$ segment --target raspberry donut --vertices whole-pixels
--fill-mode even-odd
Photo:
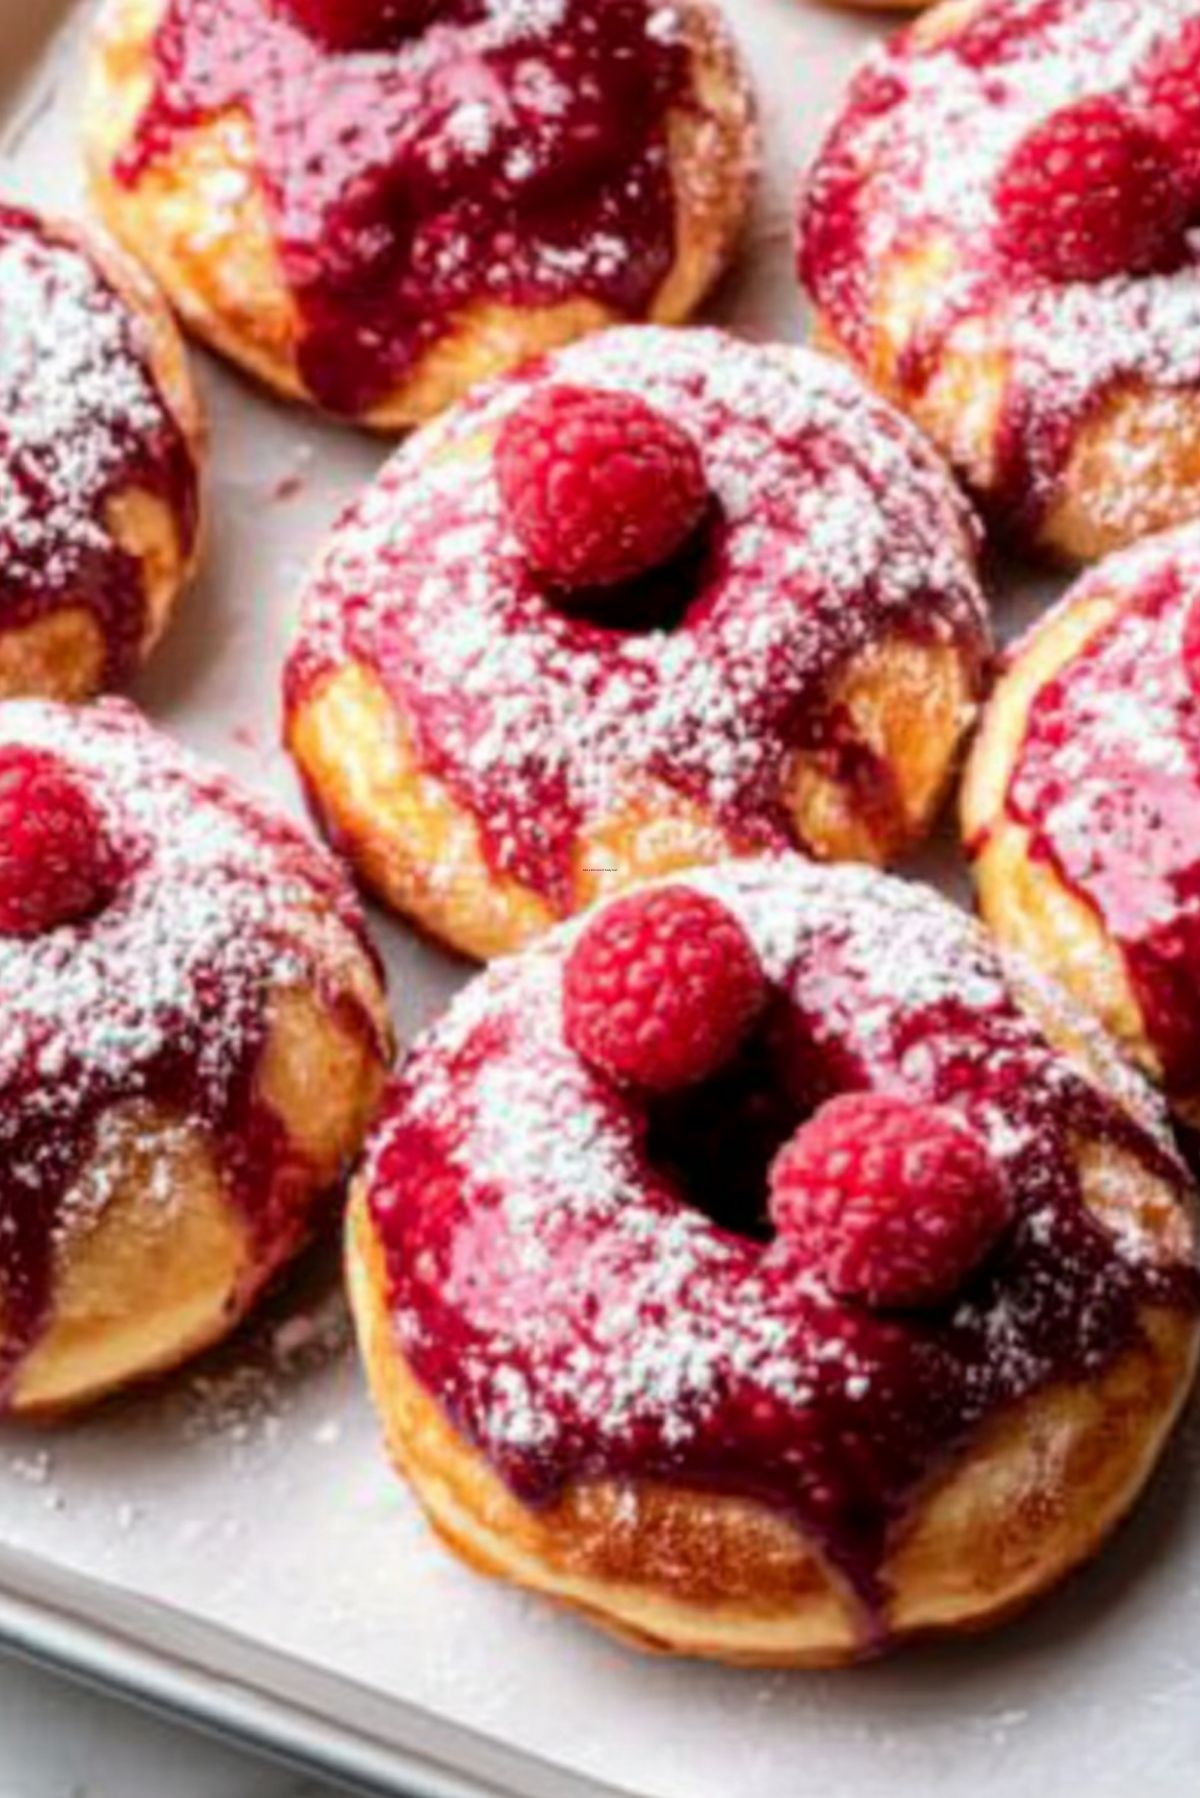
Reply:
[[[1157,1100],[1088,1019],[941,898],[861,867],[827,868],[788,856],[727,864],[623,896],[480,975],[418,1046],[390,1090],[351,1201],[348,1269],[361,1346],[392,1452],[441,1535],[473,1565],[543,1591],[646,1647],[748,1662],[826,1664],[858,1658],[915,1634],[976,1628],[1008,1614],[1090,1555],[1145,1482],[1190,1383],[1198,1338],[1191,1191]]]
[[[1104,1020],[1146,1070],[1165,1083],[1174,1108],[1189,1124],[1200,1125],[1200,616],[1200,526],[1186,526],[1110,558],[1090,573],[1013,649],[982,726],[963,793],[964,826],[984,915],[1000,937],[1049,968]]]
[[[337,866],[294,827],[156,733],[123,701],[78,711],[50,702],[19,700],[0,705],[0,1411],[19,1414],[66,1410],[131,1380],[175,1365],[232,1329],[266,1283],[308,1237],[324,1195],[357,1152],[386,1071],[389,1037],[379,977],[357,907]]]
[[[528,940],[555,920],[630,880],[731,853],[800,843],[819,856],[885,860],[919,837],[931,819],[978,695],[989,635],[973,565],[974,527],[942,465],[915,433],[834,363],[795,348],[752,346],[719,333],[635,327],[594,336],[489,387],[413,438],[341,523],[309,589],[286,680],[287,738],[320,817],[371,887],[464,953],[485,957]]]
[[[128,679],[160,638],[197,555],[203,429],[181,342],[162,301],[139,270],[96,237],[14,206],[0,205],[0,571],[0,700],[24,695],[78,700]]]
[[[98,27],[85,137],[96,204],[113,229],[157,275],[190,326],[276,390],[383,429],[404,427],[442,408],[477,380],[604,324],[640,317],[674,322],[688,316],[729,258],[746,208],[757,152],[749,87],[724,26],[706,0],[249,0],[109,0]]]
[[[816,311],[819,339],[844,354],[922,425],[949,456],[997,523],[1018,543],[1084,561],[1200,512],[1200,266],[1191,227],[1200,217],[1200,4],[1195,0],[946,0],[866,60],[807,180],[801,211],[799,266]]]

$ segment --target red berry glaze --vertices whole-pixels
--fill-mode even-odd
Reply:
[[[944,1108],[878,1094],[851,1094],[830,1100],[807,1121],[775,1160],[770,1177],[772,1218],[781,1234],[798,1242],[837,1296],[880,1307],[932,1305],[951,1297],[992,1247],[1012,1215],[1008,1195],[980,1140]]]
[[[566,962],[563,977],[564,1033],[568,1045],[595,1069],[618,1081],[651,1092],[666,1092],[692,1085],[717,1071],[733,1056],[766,997],[764,977],[754,950],[740,925],[722,904],[688,887],[668,886],[618,899],[587,925]]]
[[[1181,246],[1187,202],[1169,149],[1154,132],[1114,99],[1101,96],[1063,107],[1023,137],[1001,170],[994,195],[999,217],[998,242],[1007,259],[1054,281],[1099,281],[1121,274],[1145,273],[1165,266]]]
[[[97,912],[111,894],[114,873],[100,820],[89,796],[60,757],[33,748],[9,747],[0,750],[0,934],[30,939]]]
[[[531,564],[549,579],[572,589],[613,586],[643,575],[671,559],[698,527],[709,501],[702,456],[693,440],[667,416],[633,394],[555,384],[537,391],[507,419],[496,445],[496,474],[509,522]]]
[[[1164,39],[1146,69],[1141,86],[1144,113],[1171,155],[1177,179],[1193,205],[1200,199],[1200,18],[1188,21],[1174,38]]]
[[[298,24],[313,41],[333,51],[362,51],[386,48],[396,45],[428,24],[436,11],[437,0],[276,0],[280,12]]]

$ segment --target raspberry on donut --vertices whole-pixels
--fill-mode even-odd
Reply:
[[[881,1307],[933,1305],[953,1297],[992,1247],[1010,1217],[1007,1195],[983,1144],[952,1115],[938,1108],[883,1094],[862,1093],[833,1098],[805,1123],[777,1158],[771,1170],[770,1210],[777,1228],[813,1263],[837,1295]]]
[[[1051,971],[1105,1021],[1147,1071],[1164,1082],[1178,1117],[1200,1126],[1200,710],[1200,526],[1188,525],[1105,560],[1015,646],[984,718],[963,791],[964,830],[984,915],[997,934]]]
[[[678,552],[696,529],[707,507],[708,493],[701,454],[694,442],[674,421],[635,395],[553,385],[537,390],[505,420],[496,445],[497,478],[507,517],[532,565],[553,580],[575,589],[616,585],[650,572]]]
[[[777,1665],[842,1663],[923,1635],[973,1629],[1007,1616],[1087,1558],[1134,1501],[1188,1393],[1200,1337],[1191,1180],[1175,1152],[1163,1106],[1091,1021],[947,900],[861,867],[827,867],[786,855],[733,861],[619,898],[482,973],[417,1044],[387,1094],[351,1199],[347,1271],[360,1346],[392,1454],[440,1532],[472,1565],[518,1581],[657,1651]],[[664,967],[658,949],[668,925],[706,919],[696,967],[713,988],[724,1053],[747,1009],[725,1011],[709,943],[737,930],[728,958],[756,971],[763,1021],[728,1069],[700,1027],[709,1073],[688,1089],[679,1130],[675,1096],[644,1081],[597,1078],[595,1028],[609,1047],[604,1006],[657,1022],[660,988],[678,994],[677,947]],[[790,1140],[735,1209],[720,1182],[749,1136],[748,1116]],[[790,1057],[799,1042],[828,1101],[801,1120]],[[588,942],[604,952],[580,1017],[577,956]]]
[[[272,1278],[306,1243],[361,1143],[389,1061],[390,1033],[379,973],[355,899],[338,864],[291,823],[155,732],[127,703],[108,700],[86,710],[33,700],[0,704],[0,1414],[59,1413],[185,1360],[234,1329]]]
[[[596,335],[483,389],[409,441],[338,527],[308,589],[285,677],[286,736],[316,813],[371,887],[452,947],[483,958],[525,943],[555,920],[642,878],[753,849],[801,846],[819,857],[889,861],[921,837],[932,821],[984,681],[991,640],[975,567],[976,526],[944,468],[915,431],[831,361],[792,347],[744,343],[720,332],[632,327]]]
[[[564,1035],[569,1044],[600,1072],[650,1091],[670,1091],[702,1081],[730,1060],[762,1005],[765,983],[754,951],[740,925],[719,902],[681,886],[666,886],[619,900],[587,926],[564,968]]]
[[[1148,273],[1166,266],[1181,255],[1188,204],[1170,147],[1129,109],[1104,96],[1065,107],[1023,137],[1002,169],[996,187],[999,244],[1008,258],[1033,272],[1061,282],[1096,281],[1124,274]]]
[[[156,276],[192,329],[276,391],[386,431],[406,428],[438,412],[479,381],[604,325],[643,318],[676,324],[690,315],[733,255],[757,168],[757,134],[749,81],[715,0],[470,0],[105,0],[97,23],[84,118],[93,199],[110,228]]]
[[[920,424],[948,456],[998,531],[1020,548],[1084,562],[1200,513],[1200,467],[1192,449],[1200,430],[1200,86],[1200,0],[990,0],[980,7],[946,0],[866,59],[804,184],[798,268],[816,310],[817,338],[844,353]]]
[[[0,934],[34,938],[65,923],[79,922],[101,906],[113,882],[112,854],[88,791],[58,756],[18,745],[0,746]]]
[[[78,701],[128,681],[160,640],[197,558],[204,431],[181,340],[163,302],[138,269],[99,236],[9,205],[0,205],[0,559],[0,700],[31,695]]]

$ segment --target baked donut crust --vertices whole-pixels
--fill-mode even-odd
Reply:
[[[303,367],[304,317],[282,253],[251,116],[237,105],[190,124],[165,152],[127,179],[120,172],[154,92],[153,44],[172,0],[108,0],[98,20],[85,113],[84,141],[94,204],[111,229],[157,277],[188,327],[227,358],[287,398],[322,403]],[[757,132],[748,80],[723,22],[709,0],[673,0],[659,15],[673,19],[688,67],[686,84],[663,118],[667,178],[673,197],[673,246],[666,269],[641,304],[640,315],[668,324],[687,318],[730,260],[741,231],[758,162]],[[477,290],[450,309],[400,375],[351,405],[326,405],[380,431],[400,431],[437,413],[482,379],[629,315],[594,279],[565,292],[557,279],[553,298],[489,298],[482,278]]]
[[[1194,699],[1184,638],[1200,571],[1200,532],[1188,525],[1107,560],[1085,577],[1012,649],[983,719],[962,789],[962,822],[983,915],[999,937],[1051,972],[1094,1012],[1152,1078],[1165,1084],[1176,1115],[1200,1125],[1200,1082],[1193,1053],[1200,1036],[1200,1004],[1189,946],[1191,839],[1200,820],[1200,777],[1192,763]]]
[[[938,443],[998,528],[1018,545],[1070,563],[1087,562],[1200,511],[1200,274],[1190,250],[1167,272],[1063,283],[1017,270],[998,250],[994,184],[1019,137],[1067,105],[1105,93],[1137,106],[1136,83],[1149,54],[1198,9],[1169,0],[1071,0],[1048,21],[1031,0],[944,0],[866,60],[804,184],[799,235],[799,273],[814,306],[814,341],[849,360]],[[1000,35],[1007,17],[1022,35],[1019,56],[1000,51],[959,54],[977,26]]]
[[[0,210],[0,332],[5,346],[5,415],[20,423],[0,457],[20,458],[24,473],[4,475],[0,512],[0,700],[28,695],[79,701],[126,679],[154,650],[200,557],[202,480],[208,435],[181,339],[163,299],[140,268],[95,230],[7,206]],[[37,482],[36,504],[29,503],[29,468]]]
[[[515,1099],[505,1117],[489,1111],[487,1162],[475,1187],[470,1164],[439,1155],[442,1128],[456,1143],[479,1088],[513,1053],[502,1046],[476,1060],[473,1041],[499,1041],[514,994],[538,1091],[554,1085],[557,1049],[541,1067],[547,1020],[532,990],[576,933],[572,926],[516,962],[496,963],[413,1055],[405,1081],[391,1093],[351,1200],[347,1244],[349,1290],[367,1373],[391,1454],[442,1538],[474,1568],[541,1592],[641,1648],[760,1665],[826,1666],[847,1663],[916,1636],[983,1628],[1013,1613],[1089,1557],[1136,1497],[1158,1456],[1192,1379],[1197,1340],[1193,1300],[1139,1305],[1137,1321],[1083,1378],[1046,1371],[944,1448],[900,1508],[868,1596],[794,1509],[763,1501],[765,1471],[741,1464],[737,1438],[717,1479],[687,1479],[689,1412],[681,1397],[672,1416],[674,1476],[664,1472],[649,1449],[641,1475],[627,1463],[611,1472],[568,1397],[563,1436],[556,1433],[563,1387],[529,1349],[560,1300],[556,1273],[543,1268],[525,1329],[508,1340],[503,1288],[524,1278],[509,1256],[494,1202],[521,1209],[523,1241],[569,1259],[578,1249],[564,1211],[543,1237],[537,1184],[506,1186],[524,1164],[518,1138],[533,1122]],[[1194,1251],[1190,1192],[1172,1158],[1154,1102],[1085,1017],[1018,966],[1007,971],[1016,1018],[1056,1065],[1055,1080],[1091,1082],[1135,1132],[1125,1145],[1071,1139],[1082,1202],[1124,1252],[1166,1265],[1189,1265]],[[947,937],[980,961],[955,990],[978,997],[981,968],[998,966],[993,950],[941,902],[859,869],[807,869],[787,859],[693,874],[688,880],[723,898],[783,968],[794,943],[766,892],[787,888],[827,916],[857,919],[872,905],[906,937],[915,917],[941,914]],[[628,1356],[654,1366],[659,1323],[640,1314],[639,1275],[631,1271],[610,1309],[630,1309]],[[436,1291],[444,1328],[465,1326],[469,1372],[448,1375],[425,1293]],[[655,1393],[622,1361],[636,1439],[656,1441]],[[710,1372],[698,1338],[677,1379],[715,1394],[724,1376]],[[572,1140],[585,1144],[595,1120],[588,1103],[572,1108]],[[571,1389],[590,1391],[596,1370],[579,1347]],[[505,1380],[479,1409],[493,1353],[503,1356]],[[656,1225],[665,1258],[674,1253],[674,1226],[663,1214]],[[1158,1142],[1145,1162],[1135,1137],[1144,1127]],[[872,1464],[868,1435],[861,1450],[864,1481]],[[907,964],[913,991],[930,975]],[[546,1175],[551,1185],[567,1164],[556,1159]],[[406,1179],[411,1149],[422,1171]],[[536,1470],[531,1490],[516,1469]]]
[[[974,526],[942,468],[912,431],[832,363],[792,349],[748,346],[714,331],[662,332],[644,326],[597,336],[484,391],[412,439],[338,528],[310,584],[286,676],[286,737],[317,816],[374,891],[449,945],[482,959],[528,942],[555,920],[639,879],[791,839],[826,857],[887,862],[922,837],[935,816],[981,687],[991,639],[974,571]],[[502,421],[529,394],[557,382],[631,390],[680,418],[703,446],[717,509],[709,568],[667,577],[699,586],[678,625],[606,634],[567,619],[547,591],[518,567],[490,468]],[[571,811],[549,850],[544,843],[564,786]],[[481,696],[474,722],[454,709],[465,692]],[[746,558],[765,557],[761,580]]]
[[[122,1386],[176,1366],[232,1331],[276,1272],[305,1244],[364,1139],[390,1057],[390,1030],[379,976],[358,915],[337,868],[293,827],[153,732],[130,707],[109,700],[86,714],[28,701],[0,707],[0,741],[52,752],[88,778],[122,859],[122,886],[98,918],[26,941],[0,935],[5,1050],[0,1057],[0,1225],[0,1410],[19,1416],[58,1416]]]

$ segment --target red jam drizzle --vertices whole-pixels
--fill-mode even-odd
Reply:
[[[633,318],[644,314],[675,260],[675,198],[668,156],[668,119],[675,110],[697,106],[675,10],[648,0],[443,0],[427,28],[379,50],[344,54],[326,48],[268,0],[170,0],[151,49],[154,89],[116,173],[131,188],[200,126],[234,110],[251,120],[258,173],[285,275],[302,317],[299,365],[308,390],[331,411],[359,416],[403,381],[423,351],[446,336],[470,307],[487,303],[538,308],[588,298]]]
[[[856,736],[832,689],[855,653],[890,636],[953,644],[977,683],[989,647],[985,611],[971,563],[972,526],[945,472],[905,423],[833,363],[801,351],[768,351],[710,331],[669,332],[646,327],[595,336],[472,399],[396,460],[341,524],[309,599],[285,681],[290,712],[349,660],[370,669],[411,724],[420,760],[475,818],[491,870],[520,879],[561,910],[571,909],[580,831],[648,790],[699,806],[743,849],[792,847],[796,831],[782,795],[790,757],[805,748],[858,796],[867,815],[895,815],[893,774]],[[442,450],[493,432],[538,379],[629,389],[652,400],[703,444],[714,513],[698,556],[656,574],[651,616],[677,619],[670,628],[608,629],[561,607],[527,566],[505,519],[488,456],[444,457]]]
[[[1196,0],[997,0],[926,46],[920,21],[874,53],[859,71],[808,180],[801,212],[799,267],[802,282],[842,345],[864,366],[878,362],[874,315],[881,286],[907,258],[950,243],[954,267],[935,269],[899,351],[894,377],[898,394],[908,405],[919,401],[955,341],[980,356],[968,333],[979,319],[1007,359],[990,469],[979,497],[998,527],[1019,537],[1034,533],[1058,497],[1064,472],[1082,430],[1113,393],[1129,383],[1195,391],[1200,385],[1200,278],[1195,247],[1168,273],[1062,286],[1036,280],[1005,263],[996,246],[992,187],[1009,152],[1026,132],[1064,104],[1105,92],[1129,99],[1151,51],[1200,11]]]
[[[264,1264],[274,1264],[297,1245],[314,1210],[311,1169],[257,1089],[259,1065],[269,1026],[269,999],[277,984],[306,984],[350,1027],[387,1055],[366,1009],[332,973],[305,912],[335,917],[369,957],[362,919],[337,866],[284,819],[275,817],[152,731],[131,707],[111,700],[82,713],[29,701],[0,706],[0,736],[60,753],[86,782],[103,815],[121,873],[114,896],[99,915],[30,941],[0,936],[0,987],[5,1012],[0,1054],[0,1395],[53,1316],[54,1256],[73,1203],[104,1205],[106,1193],[80,1200],[78,1185],[105,1134],[110,1109],[147,1104],[177,1119],[182,1134],[196,1127],[210,1133],[230,1198],[246,1215]],[[165,1187],[162,1204],[177,1202]]]
[[[185,557],[194,545],[198,513],[197,473],[185,435],[155,382],[135,318],[86,251],[60,238],[36,216],[11,206],[0,206],[0,629],[20,629],[68,605],[91,611],[104,635],[103,683],[118,684],[135,669],[145,629],[145,598],[141,562],[118,545],[110,531],[106,510],[116,497],[135,489],[162,501],[170,512]]]
[[[1034,698],[1007,794],[1007,812],[1030,831],[1030,854],[1051,864],[1062,883],[1091,909],[1120,948],[1148,1032],[1173,1090],[1194,1092],[1200,1079],[1200,706],[1187,674],[1181,644],[1184,621],[1200,586],[1200,566],[1190,550],[1170,537],[1136,560],[1127,576],[1116,563],[1101,590],[1118,594],[1122,608]]]
[[[697,1212],[694,1188],[651,1153],[656,1121],[632,1099],[590,1073],[562,1042],[557,943],[482,976],[415,1051],[393,1087],[367,1168],[371,1213],[385,1249],[396,1337],[417,1377],[523,1501],[545,1506],[578,1481],[657,1481],[751,1498],[795,1518],[861,1598],[879,1643],[886,1637],[884,1559],[913,1496],[991,1418],[1055,1382],[1094,1378],[1140,1339],[1139,1311],[1148,1304],[1194,1308],[1199,1293],[1191,1266],[1161,1264],[1109,1234],[1083,1205],[1075,1154],[1081,1140],[1125,1154],[1183,1194],[1188,1188],[1155,1100],[1114,1057],[1112,1093],[1091,1085],[1011,999],[995,949],[970,921],[935,896],[853,868],[820,869],[792,857],[731,866],[696,881],[728,902],[758,945],[774,987],[770,1026],[742,1073],[773,1059],[757,1121],[747,1124],[748,1090],[737,1101],[740,1155],[761,1127],[777,1138],[832,1090],[891,1090],[953,1108],[982,1134],[1014,1197],[1017,1221],[997,1252],[951,1306],[919,1314],[879,1313],[836,1301],[784,1238],[764,1239],[761,1193],[736,1230]],[[702,1154],[721,1154],[713,1107]]]

